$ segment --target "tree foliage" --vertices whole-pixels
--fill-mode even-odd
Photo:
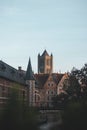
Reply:
[[[80,83],[85,85],[86,87],[87,85],[87,64],[85,64],[81,69],[77,69],[74,67],[71,72],[71,75],[74,75],[80,82]]]
[[[86,64],[80,69],[73,68],[71,72],[71,75],[74,75],[78,80],[80,84],[81,88],[81,95],[80,95],[83,100],[86,101],[87,99],[87,64]]]

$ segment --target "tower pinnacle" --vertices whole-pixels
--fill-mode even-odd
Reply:
[[[34,80],[34,75],[32,70],[31,61],[29,57],[29,60],[27,68],[26,76],[26,80]]]

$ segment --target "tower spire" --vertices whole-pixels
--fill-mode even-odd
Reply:
[[[34,75],[32,69],[30,57],[29,56],[29,60],[27,68],[26,76],[26,80],[34,80]]]

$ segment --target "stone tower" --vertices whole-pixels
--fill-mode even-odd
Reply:
[[[49,74],[47,73],[52,73],[53,71],[53,55],[52,54],[50,55],[48,54],[46,50],[45,50],[41,56],[40,55],[39,53],[38,56],[38,71],[39,75],[41,73]]]
[[[32,70],[31,61],[29,57],[29,61],[26,73],[26,85],[28,86],[27,97],[28,95],[27,99],[28,97],[28,102],[29,106],[34,106],[35,104],[35,81],[34,74]]]

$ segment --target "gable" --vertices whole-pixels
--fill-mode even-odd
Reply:
[[[49,74],[36,74],[34,75],[38,88],[42,89],[47,80],[49,76]]]
[[[53,78],[52,74],[51,76],[50,74],[47,80],[48,81],[54,81]]]
[[[35,79],[37,83],[38,88],[42,89],[43,87],[44,89],[44,86],[51,82],[52,83],[56,86],[59,82],[64,74],[53,73],[51,74],[37,74],[33,75],[35,76]]]
[[[49,76],[44,86],[46,88],[50,88],[48,87],[53,88],[57,87],[57,85],[60,81],[63,75],[55,73],[51,74],[49,74]]]

